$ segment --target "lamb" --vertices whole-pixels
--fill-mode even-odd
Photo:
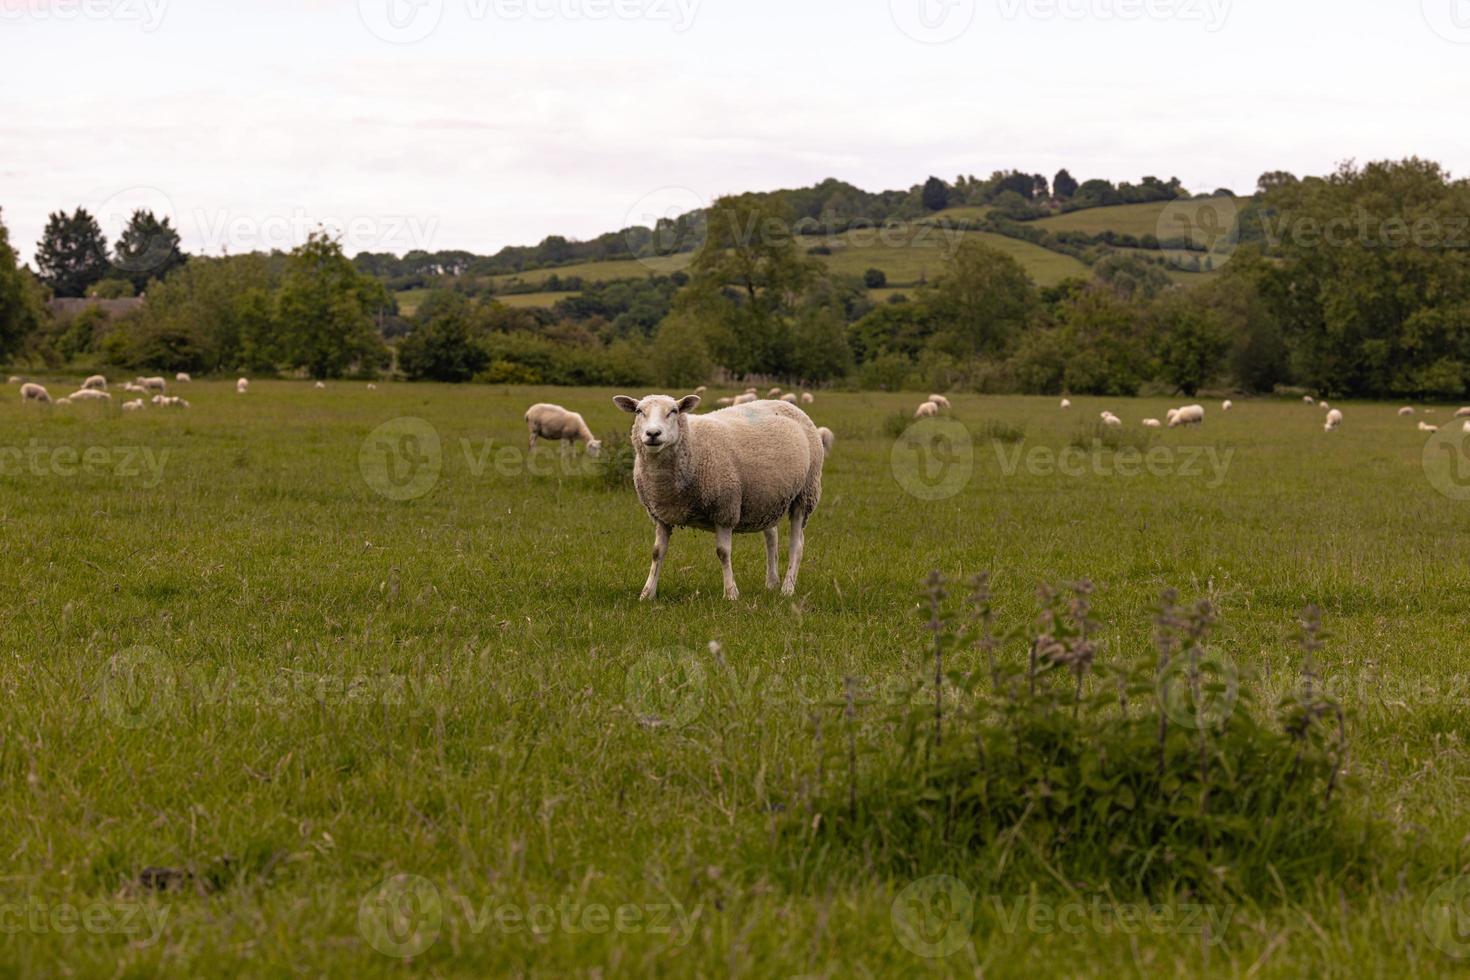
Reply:
[[[950,402],[945,396],[937,394],[930,394],[929,401],[937,405],[940,409],[947,410],[951,408]]]
[[[1060,408],[1065,410],[1072,408],[1072,402],[1068,398],[1063,398],[1060,403]]]
[[[192,378],[187,372],[178,372],[176,375],[176,381],[180,383],[192,383]]]
[[[1331,408],[1330,404],[1326,401],[1322,401],[1319,406],[1324,410],[1328,410]]]
[[[937,404],[931,401],[926,401],[919,406],[915,412],[914,418],[925,418],[936,417],[938,414],[938,408]]]
[[[1169,423],[1170,428],[1182,425],[1199,425],[1203,423],[1205,416],[1205,412],[1202,406],[1196,404],[1184,407],[1172,412]]]
[[[753,392],[747,392],[733,398],[731,404],[734,406],[749,404],[759,400],[759,396]]]
[[[243,394],[248,393],[250,383],[248,379],[242,377],[237,380],[236,387],[237,394]]]
[[[1147,418],[1142,421],[1142,425],[1147,428],[1161,428],[1162,424],[1159,419],[1151,418]]]
[[[814,403],[814,397],[812,393],[808,392],[803,392],[800,397],[801,404],[809,405]]]
[[[1229,411],[1233,409],[1233,402],[1230,400],[1225,400],[1221,407],[1222,411]]]
[[[726,599],[740,598],[731,566],[733,534],[762,532],[766,540],[767,588],[778,586],[778,523],[784,515],[790,518],[788,566],[781,593],[794,595],[804,548],[804,529],[820,500],[822,468],[825,456],[821,436],[809,417],[799,408],[780,401],[763,401],[738,410],[733,408],[700,416],[692,415],[701,398],[693,394],[677,401],[666,395],[651,395],[640,401],[621,395],[613,400],[620,409],[635,415],[631,437],[637,452],[633,475],[639,499],[657,526],[652,565],[640,599],[654,599],[671,532],[675,526],[714,531]]]
[[[826,427],[819,427],[817,431],[823,446],[824,455],[830,455],[832,447],[835,442],[835,436],[832,430]],[[1470,423],[1467,423],[1467,427],[1470,427]]]
[[[1331,409],[1326,416],[1324,424],[1324,431],[1329,432],[1334,431],[1340,427],[1343,420],[1343,416],[1340,410],[1335,409]]]
[[[84,390],[106,391],[107,387],[107,381],[104,375],[92,375],[85,380],[80,387]]]
[[[123,403],[121,407],[123,411],[135,411],[144,409],[145,405],[144,400],[140,398]]]
[[[575,449],[575,443],[580,440],[586,442],[588,455],[594,457],[599,455],[602,443],[594,437],[581,415],[554,404],[539,403],[530,407],[525,414],[529,436],[529,448],[535,448],[538,437],[561,441]]]
[[[785,393],[780,396],[779,400],[791,404],[798,404],[798,396],[793,393]]]
[[[24,383],[20,389],[21,399],[23,402],[30,401],[36,401],[44,403],[51,403],[52,399],[46,389],[41,385],[34,383]]]
[[[150,378],[139,377],[135,381],[147,391],[162,392],[166,390],[166,381],[161,377],[148,377]]]
[[[1406,417],[1414,415],[1414,408],[1407,406],[1398,409],[1398,415],[1401,417]]]
[[[1462,427],[1462,432],[1470,435],[1470,420],[1467,420]]]

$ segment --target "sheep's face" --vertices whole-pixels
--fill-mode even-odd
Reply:
[[[587,451],[589,456],[595,458],[599,456],[602,448],[602,441],[593,439],[588,441],[587,446]]]
[[[632,439],[640,451],[656,455],[677,444],[684,433],[683,416],[696,408],[702,399],[696,395],[691,395],[677,401],[669,396],[651,395],[639,401],[626,396],[618,396],[613,400],[619,408],[634,415]]]

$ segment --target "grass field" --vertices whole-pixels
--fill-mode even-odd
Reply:
[[[1095,234],[1107,231],[1138,236],[1152,234],[1162,238],[1178,237],[1199,223],[1201,208],[1218,207],[1222,199],[1213,199],[1121,205],[1102,208],[1085,209],[1038,220],[1031,224],[1053,232],[1078,231]],[[1237,213],[1251,203],[1250,198],[1230,199]]]
[[[945,499],[921,500],[919,469],[884,430],[918,395],[819,394],[810,414],[838,434],[794,601],[764,591],[759,536],[737,538],[734,563],[743,598],[725,602],[710,534],[675,531],[658,601],[638,603],[653,534],[631,490],[610,489],[549,449],[525,457],[523,408],[544,399],[581,411],[598,434],[626,429],[606,390],[257,382],[245,397],[224,382],[188,386],[189,411],[47,408],[0,400],[0,520],[5,540],[0,811],[7,858],[0,886],[0,975],[705,976],[1440,976],[1467,969],[1424,931],[1426,901],[1465,870],[1464,830],[1470,823],[1464,542],[1470,506],[1435,491],[1422,464],[1426,438],[1388,405],[1344,405],[1345,428],[1324,435],[1319,408],[1247,401],[1196,430],[1154,435],[1168,465],[1130,477],[1102,465],[1059,476],[1033,450],[1062,450],[1107,406],[1131,425],[1163,402],[1084,399],[1064,413],[1053,399],[954,397],[954,415],[974,436],[974,467]],[[1038,583],[1093,579],[1104,660],[1148,650],[1151,609],[1164,586],[1216,602],[1223,618],[1216,639],[1266,702],[1299,667],[1293,620],[1307,603],[1321,605],[1329,635],[1320,666],[1348,707],[1353,784],[1340,805],[1390,828],[1380,865],[1301,889],[1243,897],[1210,933],[1002,915],[1015,901],[1043,911],[1101,894],[1043,875],[1018,894],[977,896],[973,923],[949,956],[919,956],[897,927],[909,881],[849,850],[793,849],[787,829],[811,824],[809,784],[821,761],[810,721],[856,677],[865,690],[927,670],[919,584],[934,568],[956,575],[992,570],[1003,624],[1029,624]],[[384,881],[405,874],[419,903],[405,930],[383,932]],[[700,666],[672,699],[651,678],[670,655]],[[977,883],[996,857],[980,853],[973,865],[924,868]],[[994,422],[1025,430],[1021,444],[992,444],[982,436]],[[1118,902],[1187,903],[1187,896],[1132,896],[1116,881]]]

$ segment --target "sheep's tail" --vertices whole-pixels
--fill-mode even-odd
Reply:
[[[819,432],[820,439],[825,456],[830,454],[834,439],[834,435],[830,429],[823,428]]]

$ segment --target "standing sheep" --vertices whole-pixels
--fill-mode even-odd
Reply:
[[[314,385],[315,389],[324,389],[327,387],[323,381],[316,381]]]
[[[20,376],[9,376],[7,383],[10,384],[21,384],[26,380]]]
[[[143,410],[145,407],[145,401],[141,398],[123,403],[120,408],[124,411],[134,411]]]
[[[1324,431],[1328,432],[1332,432],[1338,429],[1342,424],[1343,420],[1343,416],[1340,410],[1335,409],[1331,409],[1326,416],[1324,424]]]
[[[798,398],[796,394],[788,392],[780,396],[779,400],[791,404],[798,404]]]
[[[1168,425],[1172,428],[1183,425],[1199,425],[1203,423],[1205,418],[1205,411],[1201,405],[1190,405],[1171,411]]]
[[[1072,402],[1068,398],[1063,398],[1060,403],[1060,408],[1065,410],[1072,408]]]
[[[930,394],[929,401],[933,403],[943,410],[949,410],[951,406],[950,402],[945,396],[937,394]]]
[[[933,401],[925,401],[915,410],[914,418],[925,418],[936,417],[938,414],[938,407]]]
[[[716,402],[717,407],[730,407],[733,403],[733,397],[720,397]]]
[[[1454,414],[1453,418],[1461,418],[1470,417],[1470,407],[1460,407]]]
[[[801,404],[806,405],[814,404],[814,395],[809,392],[802,392],[800,398]]]
[[[1120,418],[1109,411],[1105,411],[1101,413],[1102,423],[1106,426],[1114,428],[1121,427],[1123,423]]]
[[[52,400],[47,390],[41,385],[34,383],[24,383],[20,389],[21,399],[23,402],[28,401],[36,401],[44,403],[51,403]]]
[[[248,379],[242,377],[237,380],[236,387],[237,394],[243,394],[248,393],[250,383]]]
[[[190,374],[183,372],[178,372],[176,375],[176,382],[183,383],[191,383],[192,381]]]
[[[1314,405],[1315,401],[1313,397],[1309,395],[1304,395],[1302,400],[1305,405]]]
[[[804,549],[804,528],[820,501],[822,467],[825,455],[818,429],[801,409],[779,401],[763,401],[741,409],[728,409],[701,416],[692,415],[701,400],[693,394],[677,401],[666,395],[651,395],[640,401],[622,395],[613,399],[619,408],[635,416],[631,438],[637,451],[633,476],[638,496],[657,526],[653,562],[640,599],[654,599],[672,528],[685,527],[714,531],[726,599],[740,598],[730,562],[733,534],[763,532],[766,544],[768,589],[778,585],[778,524],[783,515],[791,518],[787,573],[781,589],[783,595],[794,594]]]
[[[1142,422],[1143,427],[1150,428],[1161,428],[1162,424],[1159,419],[1151,418],[1145,418]]]
[[[94,375],[89,377],[82,383],[81,388],[85,390],[107,391],[107,381],[104,375]]]
[[[1233,409],[1233,401],[1229,400],[1225,400],[1221,407],[1222,411],[1229,411]]]
[[[160,377],[148,377],[150,378],[139,377],[135,381],[146,390],[160,393],[166,390],[166,382],[164,378]]]
[[[581,415],[554,404],[538,403],[527,410],[525,417],[528,427],[530,450],[535,448],[538,437],[564,442],[574,448],[577,441],[586,441],[588,454],[593,457],[599,456],[602,443],[594,437]]]
[[[1398,415],[1401,417],[1408,417],[1414,415],[1414,408],[1407,406],[1398,409]]]

